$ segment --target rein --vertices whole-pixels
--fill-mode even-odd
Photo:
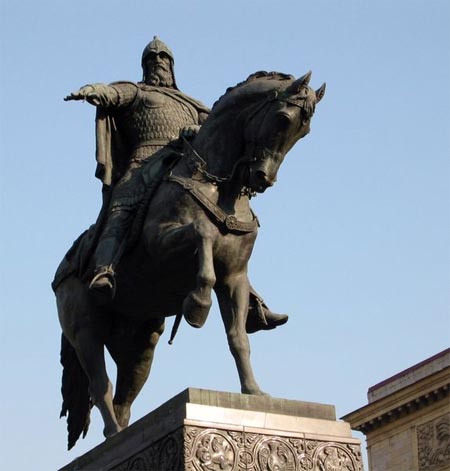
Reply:
[[[210,181],[216,183],[222,183],[229,182],[233,177],[238,166],[243,163],[249,163],[257,159],[254,157],[247,158],[247,153],[240,159],[237,160],[234,165],[230,174],[224,177],[222,177],[213,174],[207,171],[207,163],[192,146],[185,136],[181,136],[185,145],[188,149],[191,155],[191,161],[193,161],[195,169]],[[304,100],[296,100],[288,97],[283,93],[279,93],[278,91],[274,90],[265,100],[254,108],[246,120],[247,124],[264,108],[271,102],[276,101],[284,102],[304,109]]]
[[[229,182],[233,177],[238,166],[243,163],[251,163],[257,159],[253,156],[247,158],[248,153],[245,153],[242,158],[238,159],[234,164],[231,173],[224,177],[217,176],[207,171],[207,163],[192,146],[185,136],[181,136],[185,146],[189,149],[191,160],[194,164],[194,168],[205,177],[212,182],[217,184]],[[279,98],[277,94],[275,96],[269,97],[258,106],[253,111],[247,119],[247,122],[251,121],[257,113],[258,113],[269,103],[275,99],[281,101],[285,101]]]
[[[218,225],[224,227],[227,231],[241,233],[250,233],[256,231],[259,226],[259,220],[250,208],[254,220],[250,222],[239,221],[234,215],[228,214],[217,205],[210,200],[200,189],[197,181],[189,178],[173,175],[171,171],[166,180],[176,183],[186,190],[197,203],[210,214]],[[190,155],[190,162],[192,162],[194,169],[204,176],[208,180],[214,184],[219,184],[229,182],[233,177],[238,166],[243,163],[249,163],[257,159],[252,156],[249,159],[247,151],[244,156],[236,161],[230,174],[224,177],[212,174],[207,169],[207,163],[193,147],[186,137],[182,136],[185,145]],[[264,101],[256,106],[246,120],[247,124],[264,108],[272,101],[278,101],[285,102],[303,108],[304,104],[303,101],[299,101],[289,98],[283,94],[274,91]],[[253,143],[253,151],[256,145]]]
[[[214,183],[225,183],[231,181],[235,173],[237,166],[243,163],[247,162],[245,159],[245,155],[240,159],[236,161],[231,172],[228,176],[222,177],[209,173],[206,169],[207,163],[198,153],[193,147],[189,141],[182,135],[182,138],[191,155],[191,161],[193,161],[195,169],[209,180]],[[251,158],[247,160],[251,163]]]

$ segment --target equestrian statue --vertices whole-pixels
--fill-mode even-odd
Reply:
[[[148,377],[156,345],[164,330],[165,317],[175,316],[170,344],[183,317],[194,328],[203,327],[210,309],[212,289],[216,293],[230,349],[235,360],[243,394],[263,394],[252,373],[248,333],[272,329],[287,322],[288,315],[273,313],[249,283],[247,271],[259,224],[248,202],[274,184],[285,155],[299,139],[308,134],[315,107],[325,93],[325,83],[316,92],[309,86],[310,72],[299,78],[276,72],[256,72],[237,85],[228,89],[210,110],[201,103],[179,91],[175,81],[173,53],[156,36],[144,50],[142,57],[143,78],[142,82],[119,82],[87,85],[68,96],[64,100],[84,100],[96,107],[96,176],[102,180],[103,203],[97,221],[77,239],[60,264],[52,284],[56,296],[59,319],[62,328],[61,361],[63,368],[62,388],[63,402],[61,416],[67,416],[69,449],[87,432],[92,404],[99,408],[103,419],[105,437],[113,436],[129,424],[131,406]],[[118,367],[115,395],[105,367],[105,346]]]

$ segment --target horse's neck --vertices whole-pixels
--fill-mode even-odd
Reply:
[[[203,140],[196,137],[191,144],[192,148],[185,153],[186,157],[180,160],[174,169],[174,174],[184,177],[191,178],[200,184],[199,189],[214,203],[230,214],[240,215],[246,220],[246,215],[250,214],[249,197],[243,193],[243,186],[241,176],[241,172],[238,168],[231,180],[227,180],[233,171],[235,161],[241,157],[230,142],[234,142],[232,138],[228,136],[223,141],[218,139],[207,139]],[[205,164],[200,171],[197,167],[203,160]],[[231,156],[231,162],[226,162]],[[219,181],[223,179],[228,181]]]
[[[207,171],[211,174],[223,178],[230,176],[234,169],[235,164],[240,158],[243,151],[242,140],[241,135],[235,122],[227,123],[231,120],[226,120],[227,122],[222,124],[216,119],[211,122],[207,121],[203,126],[193,143],[194,148],[206,163]]]
[[[243,192],[243,185],[241,169],[235,167],[237,162],[242,159],[244,150],[242,131],[236,119],[230,119],[230,116],[222,116],[221,120],[215,119],[211,121],[207,120],[191,143],[192,149],[187,154],[192,154],[177,165],[176,173],[202,182],[200,189],[225,211],[231,214],[241,215],[245,218],[250,212],[249,199]],[[195,165],[191,165],[194,160],[197,164],[203,161],[205,165],[202,170],[195,169]],[[233,177],[228,181],[228,177]]]

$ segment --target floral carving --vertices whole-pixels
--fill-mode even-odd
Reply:
[[[216,430],[209,430],[207,429],[197,435],[192,445],[189,460],[195,470],[202,471],[232,471],[237,470],[238,452],[233,446],[230,438],[226,433]]]
[[[447,469],[450,463],[450,414],[447,414],[418,427],[417,428],[417,439],[418,445],[419,471],[437,471]]]
[[[114,468],[117,471],[176,471],[180,470],[195,471],[362,471],[360,448],[358,445],[306,439],[275,436],[190,426],[186,426],[154,443],[141,452],[133,456]],[[436,438],[446,439],[448,429],[445,422],[439,422],[436,426]],[[427,471],[437,471],[441,468],[427,468]]]
[[[120,464],[111,469],[118,471],[175,471],[183,469],[182,438],[182,428],[155,442],[144,450],[132,456]]]
[[[297,468],[296,463],[295,452],[287,441],[277,438],[270,438],[261,441],[255,451],[257,458],[257,462],[260,470],[275,471],[295,471]]]
[[[318,469],[321,471],[351,471],[355,469],[355,464],[351,457],[349,453],[345,448],[335,445],[331,446],[326,446],[322,447],[317,455]]]
[[[158,458],[157,469],[166,470],[176,470],[182,467],[182,454],[181,437],[174,435],[169,435],[166,440],[163,441],[159,449]]]
[[[145,471],[149,469],[144,457],[142,457],[138,456],[129,462],[127,467],[126,470],[129,471]]]

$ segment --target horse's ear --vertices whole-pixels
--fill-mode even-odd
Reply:
[[[312,72],[310,71],[309,70],[306,74],[299,79],[297,80],[301,81],[302,85],[304,86],[309,85],[309,83],[311,78]]]
[[[326,83],[323,83],[320,88],[315,91],[316,99],[316,103],[318,103],[323,97],[325,93],[326,85]]]
[[[290,85],[286,91],[292,94],[297,94],[300,90],[303,87],[308,85],[309,84],[312,73],[313,72],[309,71],[303,76],[296,80]]]

